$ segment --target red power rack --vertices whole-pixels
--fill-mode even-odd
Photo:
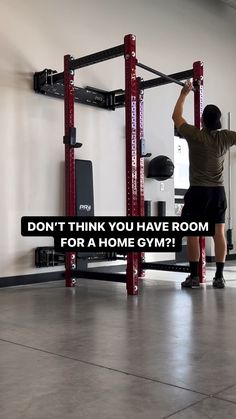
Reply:
[[[137,93],[136,70],[136,41],[134,35],[127,35],[124,40],[125,52],[125,108],[126,130],[126,208],[127,216],[140,216],[140,208],[138,200],[138,163],[137,140]],[[128,294],[133,295],[138,293],[138,253],[133,252],[129,252],[127,256],[127,290]]]
[[[140,216],[145,216],[144,203],[144,183],[145,179],[144,174],[144,157],[145,153],[144,146],[144,92],[141,88],[141,78],[137,76],[137,118],[136,116],[137,122],[137,186],[138,202],[139,212]],[[145,274],[142,268],[142,264],[145,260],[145,253],[141,252],[138,255],[138,275],[140,279]]]
[[[75,183],[75,162],[74,149],[70,143],[71,132],[74,128],[74,72],[71,68],[72,57],[69,55],[64,56],[64,127],[65,133],[64,137],[65,149],[65,198],[66,216],[76,216],[76,206]],[[76,253],[68,252],[65,257],[65,283],[68,288],[75,284],[75,280],[71,273],[76,267]]]
[[[204,80],[203,73],[203,63],[200,61],[198,61],[193,63],[193,84],[195,88],[194,95],[194,123],[197,128],[201,129],[201,118],[203,110],[203,84]],[[200,282],[205,284],[206,280],[206,262],[205,241],[205,237],[200,237],[199,240],[200,249],[199,272]]]
[[[144,103],[143,90],[174,82],[184,84],[179,81],[193,78],[195,87],[194,102],[195,125],[200,128],[203,99],[203,65],[200,61],[195,62],[192,69],[172,74],[168,76],[139,63],[136,56],[136,39],[134,35],[130,34],[124,37],[124,43],[115,47],[98,52],[75,60],[69,55],[64,56],[64,72],[60,73],[47,69],[34,74],[34,90],[45,95],[64,99],[65,113],[65,133],[64,137],[65,151],[65,199],[67,216],[76,216],[75,167],[74,148],[81,146],[76,141],[76,130],[74,126],[74,103],[77,102],[109,110],[114,110],[119,107],[125,107],[126,137],[126,198],[127,216],[144,216],[144,157],[149,155],[144,154],[144,134],[143,111]],[[127,269],[126,274],[122,274],[110,272],[103,272],[92,270],[80,270],[77,264],[76,253],[68,252],[65,257],[65,283],[68,288],[75,284],[75,277],[80,277],[105,280],[126,283],[128,295],[134,295],[138,293],[138,282],[145,269],[151,269],[168,271],[189,272],[189,267],[180,265],[171,265],[159,263],[144,263],[144,253],[131,252],[127,256]],[[125,58],[125,90],[120,89],[111,91],[106,91],[90,87],[82,88],[74,86],[74,70],[121,56]],[[136,77],[136,65],[138,65],[160,76],[146,81]],[[201,248],[200,273],[201,281],[205,282],[205,239],[201,237],[200,242]]]

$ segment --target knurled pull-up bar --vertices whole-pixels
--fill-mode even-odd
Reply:
[[[162,77],[165,79],[170,81],[183,87],[185,86],[185,83],[175,79],[163,73],[152,68],[141,63],[137,61],[136,64],[139,67],[145,70]],[[192,88],[193,91],[196,89]]]

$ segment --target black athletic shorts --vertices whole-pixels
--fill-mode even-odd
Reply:
[[[215,223],[225,223],[225,212],[227,207],[227,203],[224,186],[215,187],[201,186],[190,186],[184,197],[184,205],[182,211],[181,217],[186,221],[197,220],[207,220],[212,221]]]

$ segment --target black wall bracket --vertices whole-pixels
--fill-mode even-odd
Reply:
[[[125,106],[125,92],[123,89],[119,89],[111,91],[102,90],[94,87],[88,86],[84,88],[75,86],[75,102],[91,106],[108,110],[113,110]],[[37,93],[52,97],[64,99],[64,89],[63,80],[59,76],[63,73],[57,73],[57,71],[49,69],[45,69],[34,74],[34,91]],[[140,87],[143,90],[171,83],[163,77],[156,78],[145,81],[141,81]],[[193,76],[193,69],[171,74],[169,77],[175,78],[177,80],[182,80],[190,78]]]
[[[83,88],[75,86],[75,102],[109,110],[115,110],[116,107],[124,106],[124,92],[121,90],[113,91],[111,92],[91,87],[87,87]],[[53,70],[49,69],[45,69],[42,71],[34,73],[34,91],[37,93],[52,97],[63,99],[64,97],[64,87],[63,82],[54,82],[53,77],[57,72]],[[116,96],[120,96],[122,92],[123,98],[122,103],[117,103]]]

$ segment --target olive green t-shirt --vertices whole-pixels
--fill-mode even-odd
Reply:
[[[187,141],[189,148],[189,174],[190,186],[223,186],[223,171],[225,154],[230,147],[236,144],[236,132],[227,130],[213,131],[209,131],[205,128],[201,129],[201,130],[189,124],[185,123],[179,127],[178,131]]]

